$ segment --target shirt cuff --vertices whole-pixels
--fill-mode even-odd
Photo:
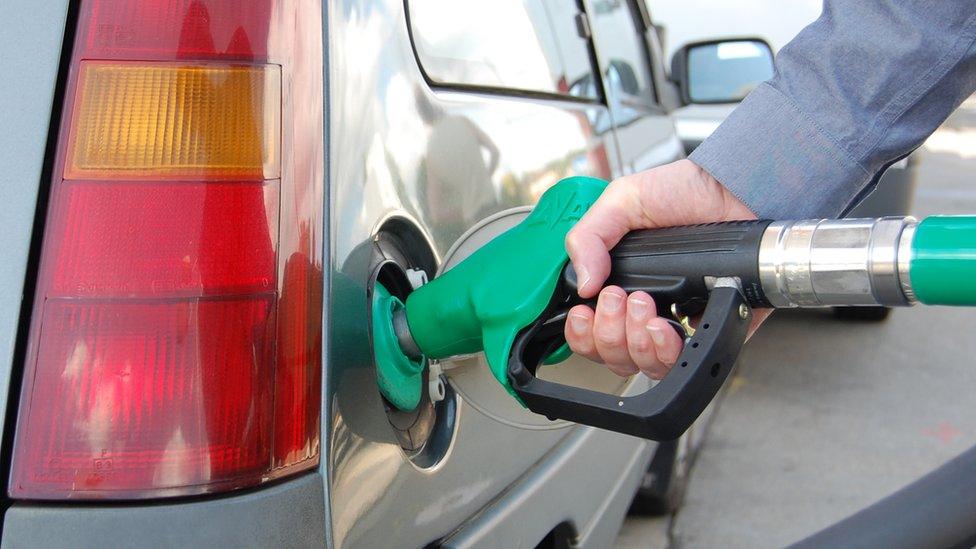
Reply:
[[[871,179],[871,175],[819,128],[810,116],[800,111],[789,98],[767,83],[763,83],[754,90],[731,114],[688,158],[704,169],[747,205],[761,219],[794,219],[836,217]]]

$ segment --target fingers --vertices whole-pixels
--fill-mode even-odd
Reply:
[[[665,319],[657,316],[653,299],[646,292],[636,292],[628,297],[621,288],[610,286],[600,293],[595,312],[585,305],[579,305],[570,310],[567,320],[565,332],[567,341],[574,352],[593,361],[605,363],[610,370],[621,376],[628,376],[640,371],[654,379],[662,379],[674,364],[682,348],[683,343],[681,338]]]
[[[652,298],[644,292],[634,292],[628,299],[627,307],[626,330],[627,345],[628,351],[633,361],[640,371],[654,379],[660,379],[667,373],[667,369],[658,359],[654,341],[648,328],[649,324],[656,316],[655,304]]]
[[[657,316],[653,299],[645,292],[633,292],[628,301],[627,338],[629,352],[634,362],[643,373],[653,379],[661,379],[670,371],[682,349],[683,343],[681,336],[674,330],[666,319]]]
[[[615,309],[614,299],[625,294],[618,287],[610,291],[611,297],[607,298],[602,295],[598,301],[596,312],[584,305],[578,305],[569,311],[565,331],[565,337],[573,352],[595,362],[607,364],[608,369],[620,376],[628,376],[637,372],[638,368],[632,361],[627,350],[625,335],[625,305],[621,304],[619,308]],[[621,302],[625,304],[625,298],[621,298]]]
[[[683,347],[683,342],[682,338],[666,319],[657,317],[649,321],[646,328],[654,342],[654,347],[658,361],[662,365],[666,373],[675,363]],[[653,378],[658,379],[654,375],[648,374]]]
[[[566,236],[566,248],[577,274],[579,296],[586,298],[595,296],[603,285],[610,271],[610,260],[608,251],[628,232],[636,226],[634,219],[640,215],[640,207],[629,183],[623,180],[619,180],[609,186],[597,201]]]
[[[595,315],[593,332],[596,351],[610,369],[619,375],[631,375],[639,370],[628,352],[626,332],[627,295],[620,287],[610,286],[602,290],[598,299]]]
[[[601,358],[596,351],[592,333],[594,313],[587,305],[578,305],[569,310],[565,330],[565,335],[567,342],[574,353],[595,362],[602,362]]]
[[[567,234],[566,246],[576,273],[579,295],[584,298],[593,297],[609,275],[610,271],[610,263],[609,250],[612,246],[606,245],[603,239],[597,233],[587,231],[586,227],[582,228],[578,225]]]

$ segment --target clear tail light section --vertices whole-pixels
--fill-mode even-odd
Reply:
[[[253,486],[318,465],[321,362],[323,157],[321,4],[308,0],[82,0],[67,86],[42,249],[13,455],[10,496],[19,499],[139,499],[211,493]]]

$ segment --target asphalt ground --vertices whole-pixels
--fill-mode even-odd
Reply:
[[[674,517],[659,519],[628,518],[618,541],[619,548],[692,547],[780,547],[800,539],[872,503],[930,471],[976,443],[976,310],[945,307],[917,307],[893,312],[885,322],[841,321],[825,311],[777,312],[745,347],[737,371],[710,425],[693,468],[683,506]],[[939,213],[976,213],[976,104],[968,102],[923,147],[914,212],[918,217]]]

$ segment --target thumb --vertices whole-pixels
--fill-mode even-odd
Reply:
[[[577,275],[579,296],[587,299],[597,295],[610,273],[610,259],[609,252],[631,228],[631,222],[634,216],[629,210],[640,207],[635,199],[620,185],[611,185],[566,236],[566,248]]]
[[[595,297],[609,275],[610,269],[609,247],[604,244],[602,238],[591,232],[579,231],[575,227],[566,237],[566,246],[576,274],[579,295],[584,298]]]

